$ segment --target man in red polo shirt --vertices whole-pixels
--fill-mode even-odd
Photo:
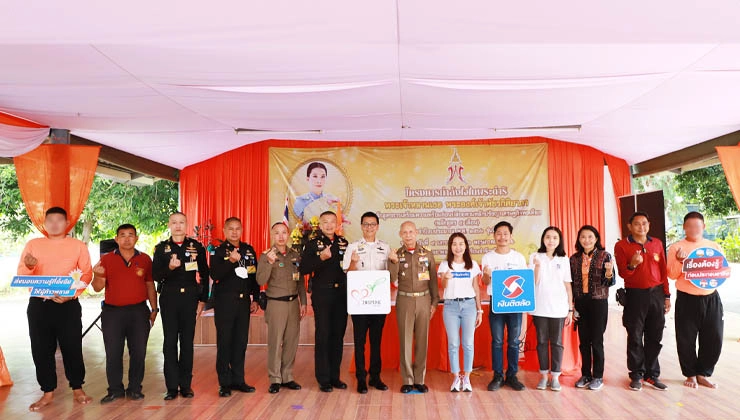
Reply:
[[[105,299],[102,312],[102,327],[106,356],[106,374],[108,382],[108,394],[100,400],[105,404],[125,396],[133,400],[140,400],[144,398],[141,384],[144,377],[146,349],[150,329],[158,312],[156,293],[152,276],[152,260],[147,254],[139,252],[134,247],[138,239],[136,228],[130,224],[124,224],[118,227],[115,240],[118,245],[118,249],[102,256],[99,262],[93,269],[94,277],[92,283],[93,288],[97,293],[105,287]],[[129,381],[127,390],[123,385],[123,360],[124,341],[127,342],[130,357],[129,364]],[[148,299],[151,310],[146,303]]]
[[[623,324],[627,332],[627,364],[630,380],[629,388],[636,391],[642,390],[642,380],[662,391],[668,388],[659,380],[660,370],[658,356],[662,347],[661,343],[665,324],[665,315],[670,309],[670,293],[667,275],[666,259],[663,243],[658,239],[648,235],[650,225],[648,215],[643,212],[635,212],[629,219],[628,227],[631,234],[615,244],[615,256],[620,276],[624,279],[627,299],[623,313]]]

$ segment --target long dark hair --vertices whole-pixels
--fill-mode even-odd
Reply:
[[[584,248],[580,243],[580,236],[582,232],[586,230],[590,231],[594,234],[596,241],[594,248],[596,250],[605,250],[601,243],[601,239],[600,235],[598,231],[594,226],[588,225],[583,225],[579,230],[576,239],[575,245],[575,249],[579,252],[584,252]]]
[[[541,242],[540,247],[538,250],[539,253],[546,253],[547,249],[544,243],[544,237],[548,231],[553,231],[557,233],[559,238],[559,242],[553,253],[556,256],[563,257],[567,255],[564,248],[563,240],[563,236],[561,231],[558,227],[552,226],[548,226],[543,232],[541,236]]]
[[[448,240],[447,249],[447,262],[451,271],[454,257],[451,247],[454,239],[459,237],[463,239],[465,246],[465,250],[463,254],[464,266],[465,270],[469,270],[473,268],[473,264],[467,239],[463,233],[457,232],[451,235]]]

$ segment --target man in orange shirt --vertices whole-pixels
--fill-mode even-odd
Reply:
[[[140,400],[144,398],[141,384],[144,376],[146,350],[150,329],[156,318],[158,311],[157,298],[152,275],[152,260],[146,253],[139,252],[135,247],[138,237],[136,229],[131,223],[118,226],[115,240],[119,248],[103,256],[93,269],[94,277],[92,285],[96,293],[105,288],[105,298],[101,316],[103,337],[106,355],[106,375],[108,382],[108,394],[100,400],[103,405],[125,396],[132,400]],[[123,379],[123,359],[124,343],[127,343],[129,351],[129,365],[128,388],[124,390]],[[147,299],[151,308],[147,306]]]
[[[705,225],[703,215],[698,212],[690,212],[684,218],[683,226],[686,237],[669,248],[667,257],[668,269],[668,277],[676,280],[677,295],[675,305],[675,326],[678,356],[681,369],[686,378],[684,385],[691,388],[696,388],[701,385],[717,389],[717,385],[708,379],[712,374],[721,352],[723,337],[723,306],[718,292],[714,289],[703,289],[696,286],[686,279],[682,270],[684,260],[697,248],[710,248],[721,250],[718,244],[703,237]],[[699,341],[698,358],[696,348],[697,336]]]
[[[28,242],[23,250],[17,271],[18,275],[65,276],[76,270],[82,271],[80,280],[86,285],[79,289],[74,297],[61,297],[55,294],[53,298],[30,297],[27,311],[32,354],[36,370],[36,377],[44,394],[39,400],[29,406],[29,410],[38,411],[53,401],[53,393],[57,385],[55,352],[58,344],[61,350],[66,376],[73,391],[74,401],[87,405],[92,399],[81,390],[85,375],[85,369],[82,351],[82,334],[81,305],[77,299],[91,281],[91,268],[89,252],[83,242],[65,235],[69,224],[66,211],[59,207],[52,207],[46,211],[44,225],[48,237],[33,239]]]

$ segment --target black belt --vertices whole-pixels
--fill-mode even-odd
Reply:
[[[446,301],[465,301],[473,299],[475,299],[475,297],[466,297],[462,298],[457,298],[443,299]]]
[[[142,305],[146,306],[146,300],[139,303],[126,305],[120,305],[122,306],[108,304],[103,301],[102,304],[103,307],[114,308],[118,309],[119,308],[123,308],[134,307]]]
[[[290,296],[273,297],[267,296],[267,299],[272,300],[289,302],[294,300],[297,299],[298,295],[288,295]]]
[[[313,286],[314,288],[327,289],[337,289],[341,287],[345,287],[345,285],[340,283],[317,284],[315,284],[314,282]]]

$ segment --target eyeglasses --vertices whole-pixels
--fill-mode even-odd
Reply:
[[[364,227],[377,227],[378,225],[378,223],[362,223],[361,226]]]

